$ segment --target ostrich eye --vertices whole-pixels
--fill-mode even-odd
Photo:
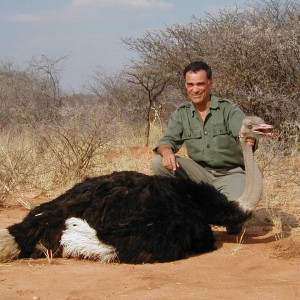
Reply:
[[[254,125],[250,124],[249,123],[248,128],[252,129],[254,127],[252,126]]]

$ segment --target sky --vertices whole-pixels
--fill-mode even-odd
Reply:
[[[129,58],[133,56],[122,42],[121,38],[142,36],[145,32],[159,30],[175,24],[187,24],[193,15],[197,18],[205,18],[206,14],[216,14],[223,9],[233,9],[237,6],[242,7],[246,4],[247,0],[107,0],[0,0],[0,62],[10,61],[20,68],[27,66],[29,61],[34,57],[44,55],[54,59],[66,57],[63,61],[63,70],[61,74],[61,86],[66,91],[80,92],[83,85],[98,67],[109,72],[120,70],[128,63]]]

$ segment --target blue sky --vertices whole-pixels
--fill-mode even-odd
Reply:
[[[62,87],[67,91],[79,91],[84,82],[97,66],[101,66],[105,70],[116,70],[121,69],[132,55],[121,42],[121,38],[141,36],[145,32],[164,28],[173,24],[186,24],[193,15],[199,18],[205,18],[206,13],[215,14],[221,9],[230,9],[236,6],[243,7],[248,0],[211,0],[207,1],[201,0],[0,0],[0,61],[9,60],[21,67],[26,65],[34,56],[45,55],[56,58],[67,55],[61,79]]]

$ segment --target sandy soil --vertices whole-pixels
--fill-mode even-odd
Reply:
[[[223,227],[214,227],[218,250],[211,253],[187,258],[187,259],[170,263],[137,265],[105,264],[96,262],[70,259],[54,259],[49,263],[48,259],[30,260],[20,260],[5,264],[0,264],[0,299],[4,300],[13,299],[71,299],[75,300],[84,299],[233,299],[300,299],[300,229],[299,225],[300,203],[299,190],[293,195],[299,202],[293,202],[293,207],[275,213],[281,218],[282,231],[272,224],[269,212],[263,208],[258,209],[254,217],[247,225],[245,233],[239,236],[228,236]],[[27,209],[20,205],[0,209],[0,227],[2,228],[19,221],[26,215]],[[32,206],[48,200],[46,196],[30,199]]]

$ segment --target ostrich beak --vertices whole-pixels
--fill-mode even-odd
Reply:
[[[254,125],[253,128],[253,133],[258,134],[256,135],[273,136],[273,131],[271,130],[275,127],[274,126],[267,124],[263,123],[263,124]]]

